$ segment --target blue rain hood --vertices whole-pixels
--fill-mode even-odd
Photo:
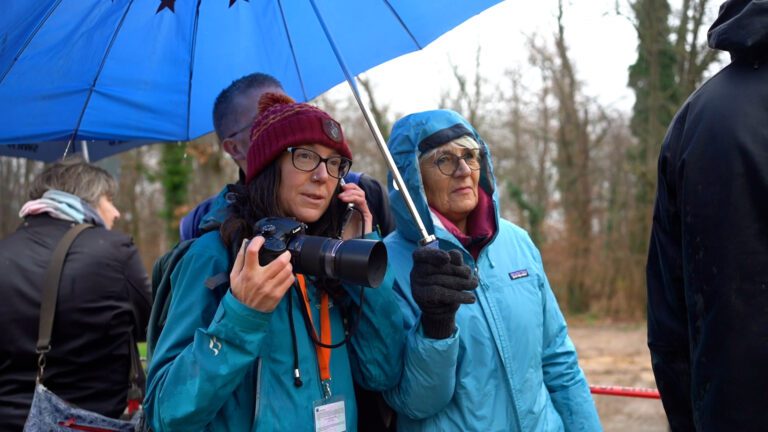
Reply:
[[[483,158],[479,186],[492,197],[494,208],[496,227],[499,223],[498,200],[495,188],[495,179],[489,150],[487,145],[474,128],[459,114],[450,110],[434,110],[407,115],[394,124],[388,143],[389,149],[427,231],[435,235],[435,224],[428,205],[419,168],[419,145],[425,141],[443,141],[442,145],[464,134],[471,136],[479,145]],[[390,172],[388,178],[389,196],[398,231],[404,237],[412,241],[417,241],[422,238],[418,228],[409,212],[399,191],[394,188],[393,178]]]

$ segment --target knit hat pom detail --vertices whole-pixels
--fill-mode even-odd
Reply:
[[[294,104],[296,103],[292,98],[287,95],[278,93],[266,93],[259,99],[259,103],[258,112],[262,113],[266,111],[270,108],[276,105],[281,105]]]

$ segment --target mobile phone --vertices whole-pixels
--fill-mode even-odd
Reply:
[[[350,202],[346,205],[344,214],[343,214],[340,227],[339,234],[341,236],[343,232],[345,227],[349,221],[351,217],[353,212],[354,204]],[[340,181],[340,186],[344,187],[343,186],[347,184],[343,178]]]

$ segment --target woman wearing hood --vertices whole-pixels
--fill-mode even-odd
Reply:
[[[409,115],[395,123],[388,145],[428,231],[437,237],[437,244],[419,248],[419,232],[398,192],[389,191],[397,228],[386,240],[395,290],[401,301],[407,335],[403,373],[397,386],[384,394],[387,401],[398,413],[398,429],[404,431],[465,430],[502,431],[601,431],[598,416],[563,317],[545,275],[540,254],[525,231],[499,216],[495,181],[488,147],[469,123],[454,111],[438,110]]]
[[[766,400],[768,389],[768,198],[768,1],[733,0],[723,3],[718,17],[707,33],[710,47],[731,53],[731,63],[692,94],[675,116],[662,145],[658,166],[658,185],[647,267],[648,310],[648,340],[655,378],[672,431],[768,431]]]

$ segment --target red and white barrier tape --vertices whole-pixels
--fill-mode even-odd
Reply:
[[[616,396],[629,397],[656,399],[660,399],[660,395],[657,389],[647,388],[622,387],[618,386],[605,386],[589,385],[592,394]]]

